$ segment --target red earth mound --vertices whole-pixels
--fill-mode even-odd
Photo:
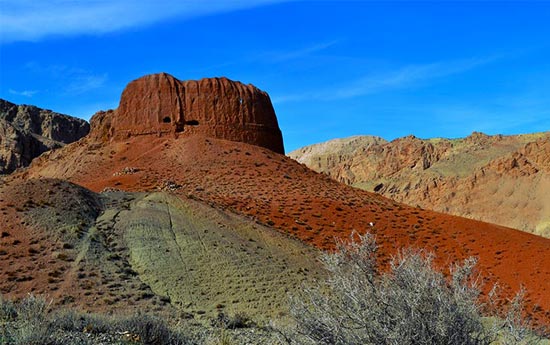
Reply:
[[[36,224],[31,224],[26,216],[27,212],[39,212],[54,204],[62,205],[64,215],[51,213],[47,216],[55,225],[58,217],[67,217],[67,213],[76,212],[89,213],[86,217],[93,217],[95,201],[92,196],[84,198],[84,194],[92,194],[83,188],[61,180],[44,180],[40,183],[35,183],[31,181],[18,181],[1,185],[0,209],[3,228],[0,240],[1,247],[0,259],[9,266],[2,265],[0,276],[2,280],[2,293],[12,293],[18,297],[23,297],[28,293],[42,291],[45,286],[49,288],[48,294],[62,301],[64,296],[58,294],[60,286],[64,284],[65,272],[70,271],[70,264],[67,259],[67,251],[74,248],[70,241],[61,241],[50,233],[37,230]]]
[[[103,202],[100,196],[82,187],[63,180],[53,179],[30,179],[24,180],[14,179],[10,181],[0,181],[0,293],[6,298],[22,298],[31,293],[43,296],[57,305],[77,306],[85,310],[92,311],[113,312],[115,302],[117,312],[141,310],[167,311],[167,304],[160,296],[156,296],[147,285],[142,282],[125,259],[121,255],[120,244],[108,246],[116,237],[112,230],[101,229],[101,236],[94,227],[105,225],[105,220],[96,224],[95,219],[101,212]],[[131,198],[122,194],[120,198],[111,198],[108,202],[120,204],[124,209]]]
[[[247,85],[224,78],[207,78],[196,81],[181,81],[166,73],[161,73],[142,77],[129,83],[123,92],[118,109],[114,111],[110,125],[109,136],[117,140],[137,135],[154,134],[199,135],[242,142],[265,147],[280,153],[284,153],[282,137],[270,98],[266,93],[251,85]]]
[[[289,158],[266,149],[246,144],[197,136],[184,137],[179,139],[153,136],[136,136],[107,145],[95,144],[85,140],[41,157],[25,174],[13,178],[38,177],[52,177],[65,178],[95,191],[111,188],[131,191],[170,190],[182,197],[191,197],[249,217],[325,250],[333,249],[335,238],[347,239],[353,231],[374,233],[380,245],[380,260],[385,263],[401,247],[410,246],[435,252],[438,266],[445,267],[454,262],[472,256],[479,257],[479,268],[487,283],[487,290],[498,281],[504,295],[510,297],[523,285],[528,290],[527,302],[537,319],[544,322],[550,321],[550,240],[504,227],[412,207],[392,201],[382,196],[343,185],[311,170]]]

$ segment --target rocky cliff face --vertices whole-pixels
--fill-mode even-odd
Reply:
[[[289,153],[289,156],[308,166],[310,168],[318,172],[326,174],[341,182],[348,184],[352,184],[357,178],[356,174],[357,172],[351,169],[350,164],[354,157],[362,155],[373,147],[378,147],[388,142],[382,138],[374,136],[355,136],[350,138],[340,139],[335,139],[325,142],[304,147]]]
[[[7,101],[0,99],[0,119],[4,119],[20,129],[55,141],[67,144],[78,140],[88,134],[90,127],[88,123],[84,120],[43,109],[30,105],[16,105]]]
[[[339,146],[327,143],[313,145],[315,154],[311,154],[311,146],[292,152],[288,155],[316,171],[325,173],[337,180],[364,189],[377,192],[398,201],[444,212],[508,226],[550,237],[550,201],[544,191],[550,189],[550,132],[529,135],[507,136],[497,135],[491,136],[475,132],[468,137],[461,139],[433,139],[425,140],[410,136],[391,141],[365,145],[355,137],[341,140]],[[347,153],[342,153],[342,142],[348,143]]]
[[[32,160],[44,152],[78,140],[89,132],[89,125],[86,121],[28,105],[16,105],[10,102],[0,99],[0,174],[7,174],[12,172],[17,168],[29,165]]]
[[[100,134],[92,134],[97,138],[119,140],[138,135],[159,135],[172,134],[178,136],[197,135],[242,142],[265,147],[279,153],[284,153],[282,137],[271,101],[266,93],[251,85],[247,85],[224,78],[209,78],[196,81],[181,81],[165,73],[161,73],[142,77],[129,83],[123,92],[118,109],[111,113],[99,113],[93,122],[97,124]]]

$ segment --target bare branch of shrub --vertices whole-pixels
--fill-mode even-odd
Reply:
[[[481,280],[475,270],[477,261],[474,257],[450,267],[450,280],[433,267],[433,255],[419,250],[405,249],[393,258],[388,272],[380,272],[375,258],[377,247],[373,235],[365,234],[356,241],[352,238],[349,244],[338,242],[336,253],[323,255],[322,259],[331,276],[327,281],[304,287],[303,292],[291,298],[291,313],[297,324],[292,334],[286,333],[282,338],[289,343],[304,344],[440,344],[483,345],[508,339],[515,344],[531,344],[537,338],[532,336],[529,322],[521,317],[521,293],[514,300],[506,317],[488,326],[481,312],[489,308],[480,302]]]

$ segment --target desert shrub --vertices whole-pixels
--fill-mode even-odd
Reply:
[[[124,330],[136,335],[140,342],[140,343],[148,345],[174,345],[187,344],[188,340],[177,333],[171,331],[163,319],[145,314],[138,314],[120,321],[118,327]]]
[[[51,317],[51,327],[57,330],[69,332],[84,332],[92,334],[100,334],[111,333],[115,331],[115,323],[112,316],[95,314],[83,313],[70,309],[67,310],[57,310]]]
[[[500,330],[496,344],[503,345],[528,345],[533,344],[550,345],[550,329],[546,326],[534,327],[530,319],[524,316],[524,299],[526,291],[522,288],[510,302],[508,308],[504,311],[496,310],[493,315],[497,315],[496,324]]]
[[[49,305],[44,298],[30,295],[16,303],[3,299],[0,295],[0,344],[25,344],[29,345],[46,343],[51,330],[47,321],[47,314]]]
[[[322,260],[329,272],[329,280],[310,286],[305,286],[301,293],[291,299],[291,313],[296,322],[295,329],[285,335],[287,343],[308,344],[460,344],[491,344],[498,339],[502,343],[527,343],[528,324],[522,324],[521,314],[516,307],[505,320],[499,319],[488,326],[482,315],[483,304],[479,300],[481,291],[475,273],[476,260],[472,258],[465,260],[462,264],[451,266],[450,280],[433,268],[433,256],[419,251],[405,250],[393,258],[388,271],[381,271],[375,259],[377,248],[373,235],[366,234],[357,241],[352,240],[349,244],[339,242],[335,253],[322,255]]]
[[[223,329],[220,329],[216,332],[212,332],[206,337],[205,338],[203,342],[206,345],[235,345],[236,343],[228,332],[227,330],[222,328]]]
[[[219,313],[216,319],[212,320],[212,326],[220,327],[227,329],[234,329],[254,327],[255,323],[244,313],[237,313],[232,316],[227,315],[224,313]]]
[[[4,325],[9,322],[13,320],[17,317],[17,314],[14,303],[12,301],[4,299],[0,293],[0,325]]]
[[[97,343],[93,340],[108,334],[108,339],[117,339],[115,343],[127,343],[165,345],[179,345],[196,343],[188,337],[170,328],[163,319],[146,314],[136,314],[132,316],[111,316],[107,315],[82,313],[74,310],[62,310],[52,311],[48,309],[50,305],[44,298],[31,295],[17,302],[3,299],[0,294],[0,345],[17,345],[21,344],[30,345],[58,345],[77,344],[81,345]]]

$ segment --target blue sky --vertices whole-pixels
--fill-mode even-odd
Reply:
[[[121,92],[129,81],[149,73],[167,72],[182,80],[221,76],[256,85],[270,94],[282,129],[287,152],[298,147],[334,138],[362,134],[379,135],[389,140],[411,134],[421,137],[463,137],[476,130],[491,134],[515,134],[550,130],[550,2],[443,1],[419,2],[233,0],[229,1],[171,0],[132,1],[128,0],[0,0],[0,97],[19,104],[31,104],[88,119],[96,111],[117,107]]]

